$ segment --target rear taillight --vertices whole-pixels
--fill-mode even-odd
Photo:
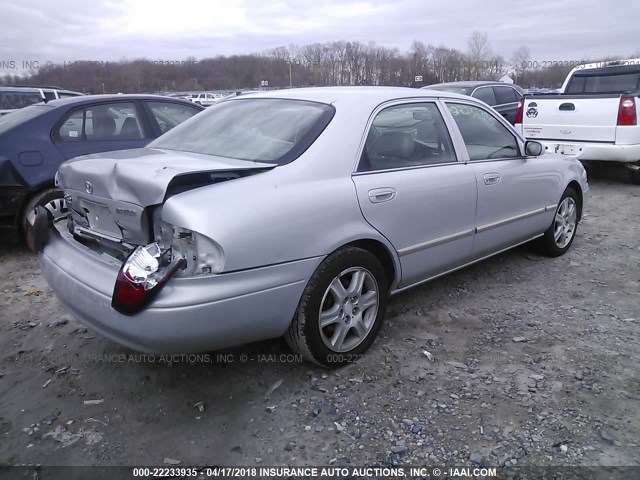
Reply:
[[[523,122],[524,102],[523,98],[518,102],[518,106],[515,118],[515,124],[522,124]]]
[[[636,106],[634,97],[622,96],[620,100],[618,116],[617,123],[618,126],[633,126],[637,125],[637,117]]]
[[[145,246],[139,246],[131,253],[122,266],[118,274],[112,298],[112,307],[119,312],[126,315],[132,315],[139,312],[147,306],[159,292],[169,279],[178,271],[186,267],[186,260],[182,258],[169,262],[164,262],[165,253],[156,242]]]

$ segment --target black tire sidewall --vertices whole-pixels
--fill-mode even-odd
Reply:
[[[307,300],[297,314],[305,316],[304,334],[310,351],[316,361],[325,366],[337,366],[357,361],[371,345],[375,339],[382,325],[386,310],[387,302],[388,283],[384,269],[376,257],[367,251],[355,247],[348,248],[341,252],[332,260],[327,268],[315,273],[308,285],[306,293]],[[367,269],[374,277],[378,286],[378,294],[379,302],[377,315],[372,328],[363,342],[353,349],[347,352],[336,352],[328,348],[321,338],[319,326],[319,314],[322,300],[329,285],[340,273],[352,267],[361,267]]]

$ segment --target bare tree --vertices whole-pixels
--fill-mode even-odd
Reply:
[[[511,65],[516,75],[516,79],[513,80],[519,81],[523,74],[525,70],[527,70],[531,56],[529,48],[525,46],[519,46],[513,53],[511,61]]]
[[[488,37],[487,32],[482,32],[475,30],[477,31],[473,31],[467,42],[468,49],[469,73],[474,79],[479,78],[488,69],[490,58],[492,55],[492,51]]]

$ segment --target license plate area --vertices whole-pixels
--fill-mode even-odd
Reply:
[[[98,233],[102,233],[118,239],[122,239],[122,232],[114,220],[111,212],[108,206],[84,199],[79,202],[89,224],[90,229]]]
[[[577,154],[579,150],[579,146],[577,145],[565,144],[560,144],[556,146],[556,153],[560,153],[558,154],[573,156]]]

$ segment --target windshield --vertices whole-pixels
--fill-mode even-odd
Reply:
[[[5,132],[16,126],[17,126],[47,111],[51,111],[51,107],[43,105],[35,105],[20,109],[4,115],[0,116],[0,134]]]
[[[219,102],[204,112],[178,126],[148,145],[149,147],[198,153],[250,161],[276,163],[281,165],[292,161],[304,152],[315,140],[333,117],[334,110],[332,106],[309,101],[276,99],[251,99],[247,98]]]

